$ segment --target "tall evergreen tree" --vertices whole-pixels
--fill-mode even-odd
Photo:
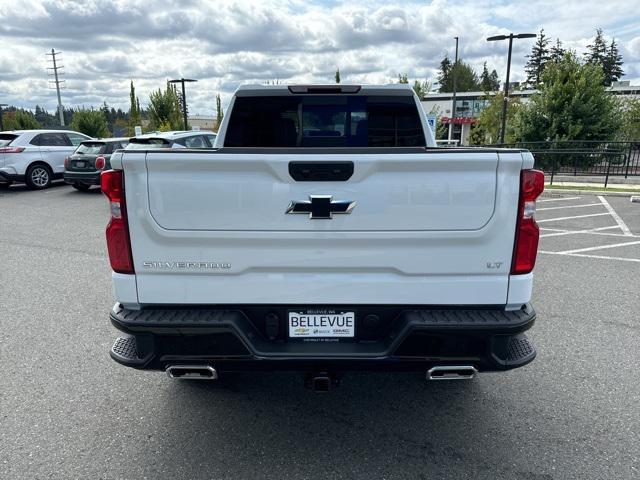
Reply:
[[[550,48],[549,53],[549,60],[553,62],[557,62],[561,61],[567,51],[563,47],[561,42],[557,37],[555,45]]]
[[[338,67],[335,73],[335,83],[338,84],[342,81],[341,80],[339,68]]]
[[[605,60],[607,56],[607,45],[606,45],[602,29],[598,28],[596,32],[596,36],[592,44],[588,45],[587,48],[588,51],[584,54],[586,62],[592,64],[600,65],[604,67]]]
[[[454,72],[456,77],[456,88],[457,92],[463,92],[476,91],[481,88],[479,79],[477,74],[471,66],[459,59],[455,65],[451,64],[450,60],[445,56],[441,63],[441,67],[437,77],[440,85],[439,92],[444,93],[453,91]]]
[[[610,86],[615,81],[619,80],[624,74],[622,67],[623,63],[622,57],[619,53],[616,41],[614,38],[611,42],[606,55],[603,66],[604,74],[604,85]]]
[[[451,72],[453,67],[453,64],[446,54],[440,64],[440,68],[438,74],[439,91],[442,93],[447,91],[446,89],[450,82],[452,86]]]
[[[583,140],[608,140],[614,138],[618,133],[621,121],[621,115],[617,101],[606,90],[602,83],[603,72],[600,66],[589,63],[583,64],[573,53],[567,53],[562,61],[550,63],[545,70],[539,92],[531,96],[529,101],[518,116],[518,139],[524,141]]]
[[[404,74],[399,74],[398,77],[398,83],[403,84],[408,84],[408,76],[405,72]]]
[[[493,69],[490,74],[489,77],[490,84],[492,88],[492,91],[498,91],[500,88],[500,82],[498,74],[496,70],[497,69]]]
[[[221,103],[221,98],[219,92],[216,96],[216,129],[218,129],[219,128],[222,121],[224,115],[223,110]]]
[[[483,63],[483,70],[480,76],[480,86],[483,92],[494,92],[499,90],[500,84],[497,73],[495,69],[490,73],[487,68],[486,62]]]
[[[544,33],[544,29],[541,29],[536,41],[532,48],[531,54],[527,55],[528,60],[525,66],[525,72],[527,76],[526,83],[530,88],[536,88],[540,83],[543,72],[546,64],[550,59],[550,52],[548,47],[550,40]]]
[[[130,107],[129,111],[128,132],[129,135],[135,135],[135,126],[141,126],[141,118],[139,106],[139,100],[136,96],[135,89],[132,79],[130,85]]]

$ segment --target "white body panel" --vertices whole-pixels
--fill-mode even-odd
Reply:
[[[510,268],[516,220],[522,154],[513,153],[499,154],[448,151],[408,155],[398,161],[398,171],[388,177],[403,176],[406,187],[403,195],[397,194],[401,180],[386,189],[376,178],[376,155],[341,155],[355,163],[354,177],[346,182],[296,182],[282,175],[280,165],[286,165],[288,158],[253,155],[252,160],[236,154],[235,163],[223,153],[160,152],[156,153],[128,152],[112,156],[112,164],[125,170],[128,212],[139,304],[250,304],[273,303],[317,304],[362,303],[376,304],[503,305],[508,302]],[[350,215],[335,215],[332,220],[311,220],[305,215],[284,215],[287,203],[314,193],[332,194],[337,198],[349,194],[359,203]],[[231,268],[198,268],[145,266],[145,262],[209,262],[227,265]],[[260,172],[253,185],[251,174],[242,182],[240,172],[249,164]],[[481,180],[475,185],[471,174],[477,161],[476,174]],[[431,167],[438,182],[426,181]],[[490,191],[490,196],[478,191],[478,184]],[[411,195],[411,185],[422,194]],[[407,164],[416,167],[401,174]],[[415,179],[425,182],[420,187]]]

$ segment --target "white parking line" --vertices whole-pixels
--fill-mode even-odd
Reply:
[[[624,234],[628,236],[632,236],[632,233],[628,227],[619,215],[615,211],[608,202],[603,196],[598,196],[598,198],[614,219]]]
[[[609,211],[603,213],[591,214],[575,216],[561,217],[549,219],[537,220],[537,223],[542,223],[555,221],[564,220],[583,218],[599,216],[610,215]]]
[[[558,210],[559,209],[579,208],[597,206],[602,206],[602,203],[593,203],[589,204],[577,205],[551,207],[541,208],[536,209],[536,211]]]
[[[577,257],[590,258],[601,259],[623,261],[632,262],[636,262],[640,263],[640,259],[632,258],[615,257],[595,255],[584,254],[576,253],[573,254],[569,253],[570,254],[560,252],[544,251],[539,251],[539,253],[545,254]]]
[[[556,253],[563,254],[572,254],[585,252],[605,249],[626,246],[635,245],[640,244],[640,241],[631,241],[633,242],[628,242],[599,246],[582,248],[578,249],[569,250],[558,252]]]
[[[557,198],[553,198],[538,200],[538,203],[549,202],[559,201],[574,200],[582,198],[580,196],[576,196],[574,197],[567,197]]]
[[[604,230],[615,229],[620,228],[616,225],[612,226],[603,227],[591,229],[577,230],[562,230],[562,231],[555,229],[540,229],[543,230],[555,230],[554,233],[542,234],[540,238],[548,237],[561,236],[576,234],[598,234],[602,235],[625,236],[621,234],[607,234],[597,233]]]

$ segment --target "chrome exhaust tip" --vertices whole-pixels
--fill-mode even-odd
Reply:
[[[166,368],[166,372],[169,378],[175,379],[196,380],[214,380],[218,379],[217,371],[213,367],[206,365],[171,365]]]
[[[478,371],[474,366],[436,366],[427,371],[427,380],[469,380],[473,378]]]

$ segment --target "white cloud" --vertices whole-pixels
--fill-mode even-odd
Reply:
[[[187,88],[191,113],[213,113],[216,93],[220,92],[225,102],[239,83],[279,80],[283,82],[331,82],[338,66],[344,82],[370,83],[387,82],[406,72],[411,79],[433,79],[443,54],[453,56],[454,36],[460,37],[460,56],[479,70],[484,62],[504,76],[507,46],[504,42],[488,43],[486,37],[497,33],[545,30],[548,35],[581,53],[598,27],[602,27],[609,38],[617,38],[624,56],[627,79],[637,82],[640,75],[640,24],[634,1],[556,0],[480,0],[416,2],[352,1],[347,3],[294,1],[103,0],[54,0],[30,1],[0,0],[0,101],[29,108],[39,104],[51,110],[55,107],[55,93],[48,88],[45,52],[53,48],[62,50],[67,89],[63,91],[63,101],[67,106],[96,105],[105,101],[113,106],[128,108],[129,81],[133,78],[143,105],[151,91],[162,86],[167,78],[186,76],[200,80]],[[522,68],[532,44],[531,40],[514,42],[512,79],[522,79]]]

